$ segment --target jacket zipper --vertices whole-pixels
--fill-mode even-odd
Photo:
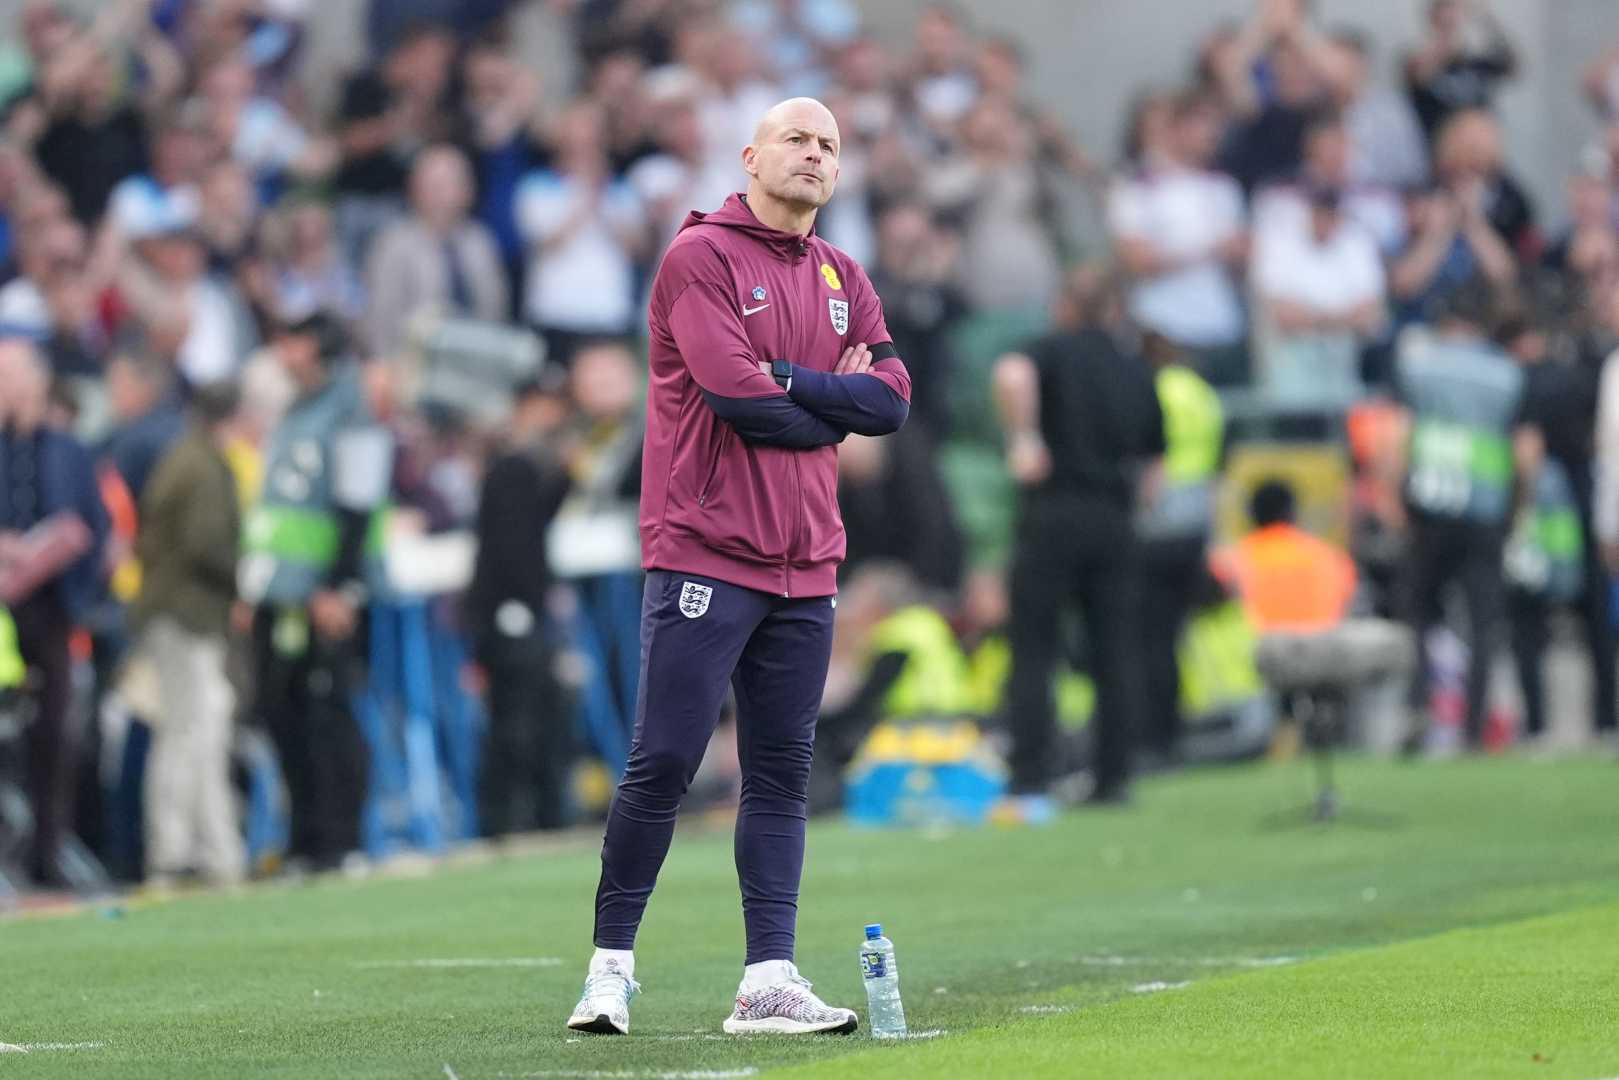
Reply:
[[[790,457],[795,479],[795,500],[796,514],[792,538],[786,546],[783,559],[784,587],[783,598],[791,598],[791,558],[803,527],[803,499],[802,476],[797,453],[795,451]]]

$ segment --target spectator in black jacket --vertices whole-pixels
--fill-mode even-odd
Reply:
[[[479,817],[485,834],[492,836],[538,828],[557,828],[567,823],[566,784],[571,753],[572,709],[556,673],[557,648],[547,614],[547,596],[552,582],[544,551],[544,538],[569,487],[569,478],[554,441],[567,416],[568,404],[556,380],[534,380],[519,387],[503,450],[492,460],[484,480],[477,522],[478,556],[465,603],[475,654],[484,671],[489,719],[479,787]]]
[[[1425,133],[1433,140],[1449,116],[1458,110],[1490,107],[1496,83],[1515,77],[1518,69],[1517,53],[1499,21],[1483,3],[1466,0],[1430,0],[1427,34],[1420,48],[1406,57],[1404,69],[1407,88]],[[1469,36],[1482,38],[1482,48],[1470,44]],[[1479,33],[1469,35],[1469,22],[1473,23]]]
[[[917,203],[903,202],[888,208],[878,223],[878,262],[870,277],[882,301],[887,325],[896,349],[913,375],[913,394],[909,427],[920,422],[939,440],[949,435],[950,403],[947,393],[953,366],[949,332],[952,323],[966,313],[966,301],[953,281],[956,261],[955,246],[936,226],[926,209]]]
[[[36,712],[27,734],[27,784],[35,824],[25,867],[34,882],[52,887],[67,884],[61,861],[62,845],[71,829],[76,782],[75,734],[68,718],[72,689],[69,637],[74,623],[96,599],[101,588],[102,548],[109,528],[88,452],[70,435],[47,425],[48,373],[36,348],[25,339],[0,340],[0,423],[0,565],[12,594],[5,597],[15,623],[20,653],[33,674]],[[54,523],[50,539],[36,545],[26,535],[48,522]]]

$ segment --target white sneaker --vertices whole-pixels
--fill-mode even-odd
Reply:
[[[581,997],[567,1023],[569,1030],[608,1035],[614,1034],[627,1035],[629,1031],[629,999],[641,990],[639,984],[623,972],[616,961],[607,960],[602,970],[588,973]]]
[[[828,1006],[812,992],[810,983],[799,975],[796,968],[790,964],[788,981],[757,990],[742,990],[737,996],[733,1013],[722,1023],[726,1034],[799,1034],[822,1033],[847,1034],[854,1032],[858,1026],[857,1015],[852,1010]]]

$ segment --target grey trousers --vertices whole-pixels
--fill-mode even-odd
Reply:
[[[245,871],[245,853],[229,777],[229,756],[236,695],[226,675],[226,642],[221,638],[193,634],[171,618],[155,617],[142,634],[139,653],[152,664],[156,677],[159,706],[144,786],[147,874],[161,875],[194,869],[213,881],[238,881]]]

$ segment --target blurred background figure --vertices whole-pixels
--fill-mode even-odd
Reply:
[[[239,577],[242,596],[255,605],[254,631],[258,721],[275,742],[292,807],[288,856],[325,870],[337,867],[359,844],[359,812],[364,793],[365,759],[351,705],[363,676],[360,640],[367,595],[366,550],[374,513],[387,493],[391,469],[390,445],[372,421],[344,332],[332,315],[319,312],[279,329],[273,344],[276,356],[297,389],[297,396],[270,437],[264,454],[263,491],[247,524]]]
[[[1350,613],[1357,586],[1357,571],[1347,552],[1305,531],[1297,524],[1297,503],[1293,491],[1284,481],[1272,479],[1262,482],[1255,490],[1247,513],[1254,529],[1234,544],[1215,552],[1212,562],[1215,573],[1234,590],[1255,629],[1261,632],[1319,633],[1337,627]]]
[[[567,785],[572,755],[574,717],[570,699],[559,677],[559,628],[552,615],[551,576],[545,559],[535,557],[535,543],[548,532],[570,484],[562,455],[561,435],[569,410],[563,378],[553,369],[544,377],[518,386],[499,449],[484,475],[477,521],[478,557],[464,607],[485,689],[488,717],[479,785],[479,819],[485,835],[496,837],[537,828],[550,829],[568,824],[571,814]]]
[[[106,384],[112,425],[100,448],[100,456],[116,469],[134,499],[139,500],[153,471],[183,433],[186,423],[172,366],[137,339],[130,338],[114,354],[106,369]]]
[[[14,338],[0,341],[0,401],[5,429],[0,434],[0,567],[6,580],[4,601],[15,623],[18,647],[30,673],[25,688],[34,710],[26,733],[27,789],[34,820],[24,867],[31,882],[53,888],[70,883],[62,848],[72,831],[78,778],[77,739],[70,722],[71,668],[69,641],[74,621],[86,613],[104,587],[101,556],[109,526],[88,452],[71,434],[47,425],[49,377],[41,356],[30,342]]]
[[[1276,221],[1260,234],[1253,254],[1252,273],[1256,305],[1254,339],[1257,383],[1266,391],[1291,402],[1312,402],[1341,407],[1361,395],[1361,351],[1383,332],[1385,284],[1383,263],[1374,236],[1344,214],[1344,193],[1335,187],[1312,187],[1306,192],[1307,212]]]
[[[614,773],[621,769],[635,722],[635,705],[641,661],[639,624],[641,588],[638,510],[641,487],[644,389],[639,364],[627,348],[613,341],[584,344],[574,356],[570,384],[576,409],[566,432],[566,455],[572,490],[558,513],[548,544],[551,566],[570,585],[573,604],[570,635],[588,667],[582,704],[586,730],[603,761]]]
[[[1431,0],[1428,6],[1426,31],[1422,43],[1405,58],[1404,73],[1412,102],[1424,130],[1432,139],[1449,117],[1459,110],[1490,106],[1498,83],[1517,74],[1518,56],[1511,40],[1484,0]]]
[[[1499,624],[1504,612],[1503,549],[1511,520],[1524,509],[1533,491],[1543,445],[1538,432],[1524,421],[1524,374],[1489,338],[1491,293],[1480,281],[1459,290],[1445,305],[1431,342],[1413,343],[1397,359],[1396,386],[1408,413],[1404,489],[1410,520],[1402,608],[1415,639],[1418,677],[1411,682],[1416,739],[1429,731],[1428,634],[1441,620],[1444,586],[1455,581],[1465,593],[1467,623],[1466,707],[1462,738],[1470,750],[1481,746],[1488,703],[1486,695]]]
[[[1145,479],[1136,528],[1141,545],[1143,657],[1147,670],[1141,743],[1162,762],[1175,757],[1182,729],[1179,645],[1183,629],[1201,588],[1214,525],[1216,482],[1224,451],[1224,415],[1217,393],[1186,364],[1187,354],[1165,335],[1148,329],[1143,338],[1143,358],[1153,373],[1154,388],[1161,413],[1164,451],[1161,469]]]
[[[1140,148],[1153,159],[1141,173],[1118,181],[1110,196],[1108,217],[1119,263],[1132,280],[1128,311],[1138,321],[1158,328],[1197,353],[1196,369],[1215,384],[1244,380],[1248,367],[1244,348],[1245,318],[1232,275],[1246,260],[1248,245],[1242,192],[1230,176],[1209,170],[1219,135],[1219,115],[1213,102],[1200,93],[1187,91],[1170,104],[1160,140]]]
[[[451,145],[434,145],[417,158],[410,175],[410,215],[379,234],[368,261],[366,289],[367,340],[375,353],[396,357],[409,339],[413,322],[426,315],[500,321],[508,315],[507,281],[496,244],[485,225],[469,217],[475,193],[472,176],[463,154]]]
[[[531,250],[523,312],[526,320],[546,338],[549,358],[568,364],[581,342],[590,337],[627,337],[637,313],[634,262],[645,252],[646,228],[643,210],[631,187],[610,174],[600,109],[584,102],[569,108],[554,125],[553,167],[527,175],[516,193],[518,222]]]
[[[1141,611],[1139,555],[1133,534],[1141,468],[1156,466],[1165,449],[1163,419],[1149,369],[1138,357],[1121,351],[1111,335],[1119,306],[1109,279],[1083,269],[1072,275],[1054,314],[1054,333],[997,362],[994,379],[997,404],[1006,433],[1008,470],[1024,490],[1011,581],[1012,672],[1010,686],[1012,793],[1026,799],[1034,817],[1052,781],[1054,721],[1052,685],[1068,613],[1079,615],[1097,691],[1096,714],[1092,722],[1093,802],[1116,803],[1128,800],[1132,740],[1141,729],[1144,684],[1137,660]]]
[[[142,497],[136,551],[143,568],[142,590],[134,612],[139,652],[155,671],[160,710],[150,719],[154,733],[145,786],[147,880],[169,885],[194,875],[209,883],[228,884],[242,879],[247,864],[229,772],[235,695],[225,670],[230,611],[236,596],[237,556],[242,542],[237,483],[224,453],[239,394],[234,383],[199,387],[191,403],[192,418],[186,434],[164,455]]]

